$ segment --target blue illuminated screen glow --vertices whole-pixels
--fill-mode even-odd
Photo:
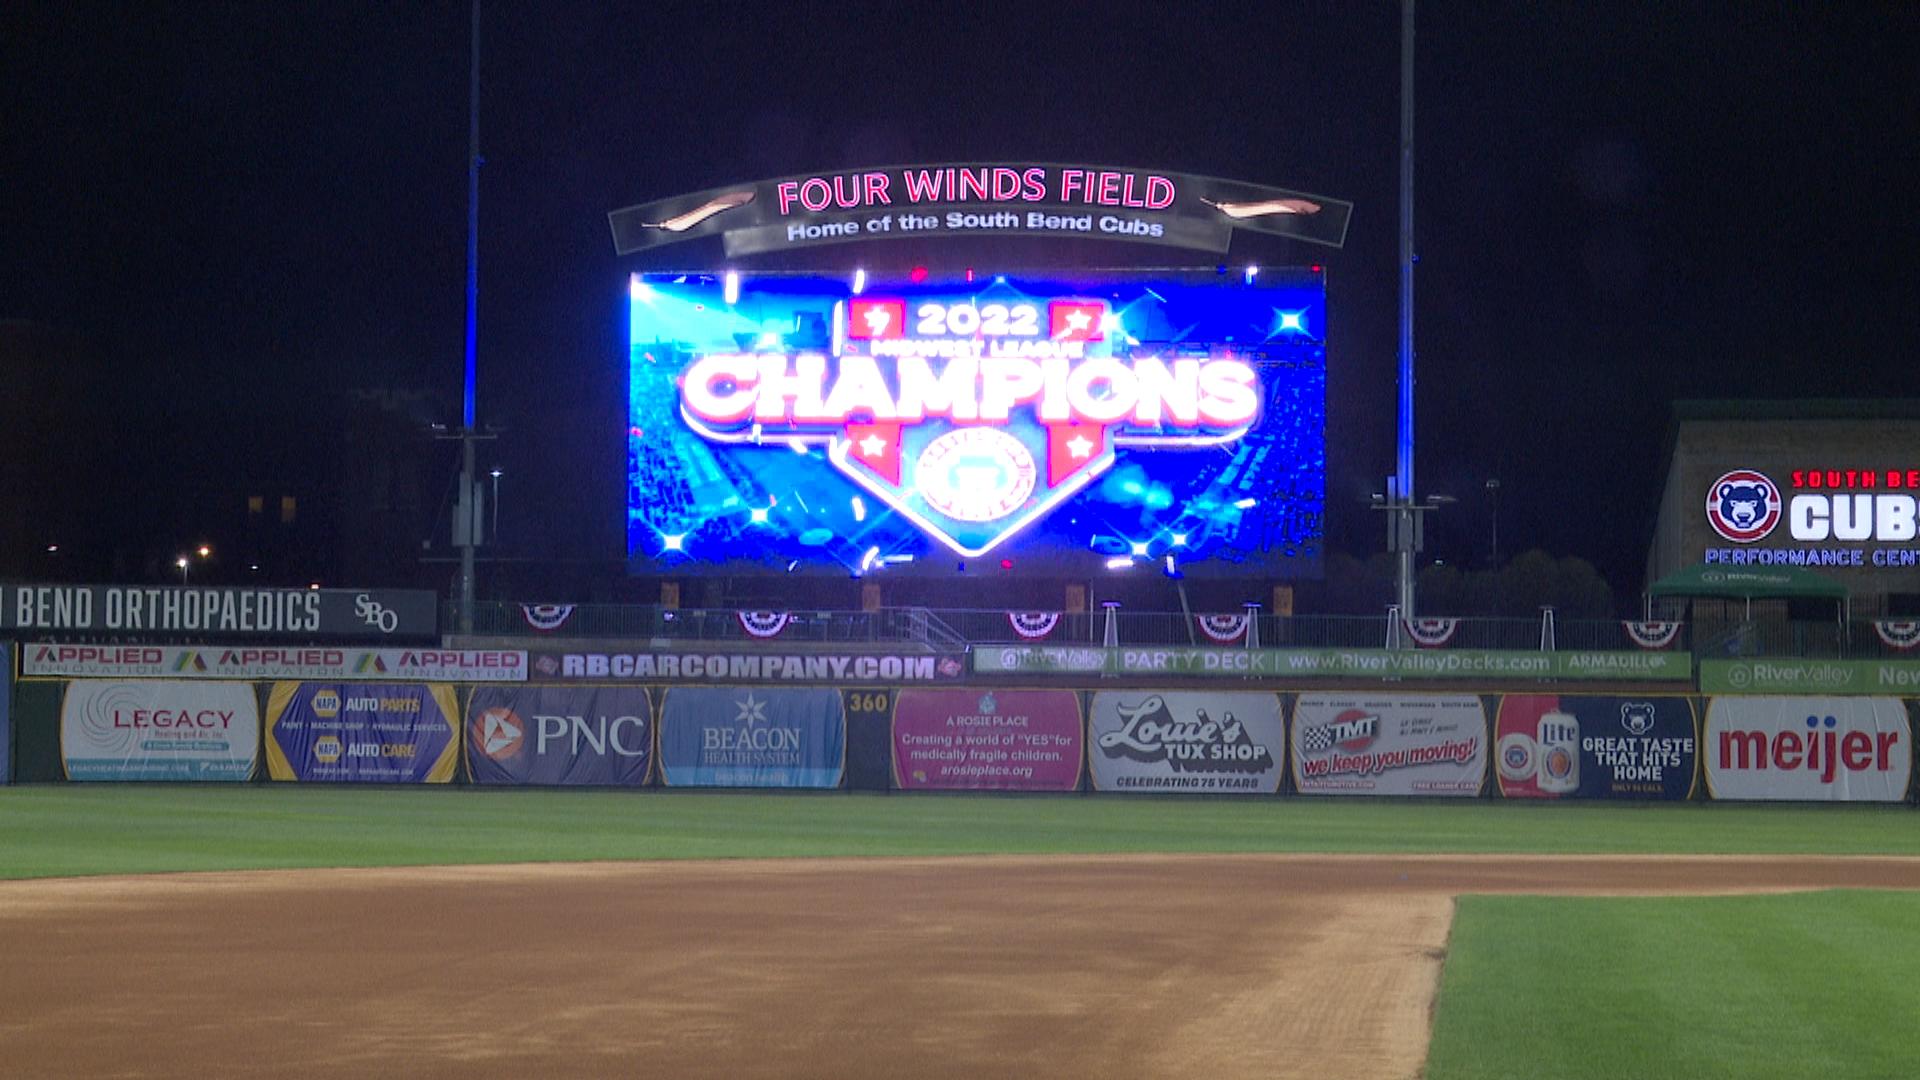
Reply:
[[[746,572],[919,573],[988,568],[1067,576],[1138,564],[1198,576],[1318,577],[1325,496],[1325,295],[1317,274],[1239,271],[978,276],[971,280],[775,274],[637,275],[632,278],[627,493],[628,558],[635,573]]]

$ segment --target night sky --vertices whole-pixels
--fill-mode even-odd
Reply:
[[[1419,488],[1460,498],[1436,526],[1431,556],[1484,563],[1491,531],[1485,480],[1501,479],[1500,547],[1589,557],[1623,594],[1636,593],[1652,526],[1669,404],[1679,398],[1920,397],[1916,193],[1920,172],[1920,6],[1909,4],[1431,4],[1420,15],[1417,152]],[[733,181],[862,166],[971,160],[1116,164],[1244,179],[1353,201],[1354,221],[1344,250],[1237,239],[1232,261],[1325,262],[1329,280],[1329,547],[1363,556],[1383,543],[1364,501],[1392,469],[1397,275],[1398,6],[1390,3],[1226,6],[1076,7],[877,7],[650,4],[625,7],[490,3],[482,13],[480,421],[508,429],[485,459],[502,464],[502,535],[521,552],[555,558],[619,560],[627,272],[719,264],[717,240],[620,260],[611,250],[608,210]],[[466,4],[12,5],[0,17],[0,322],[47,328],[111,383],[72,423],[141,434],[114,474],[130,488],[161,489],[220,460],[280,460],[294,424],[274,420],[352,388],[432,389],[457,424],[465,279],[468,11]],[[103,530],[188,529],[152,497],[95,518]],[[0,433],[16,465],[57,476],[68,466],[46,446]],[[1206,262],[1207,255],[1102,245],[1086,259]],[[821,248],[817,263],[884,265],[902,252]],[[969,266],[1000,254],[972,248],[948,256]]]

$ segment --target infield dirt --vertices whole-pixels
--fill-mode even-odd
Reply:
[[[1739,893],[1837,887],[1920,888],[1920,858],[1370,856],[1132,856],[690,862],[251,872],[0,883],[0,1069],[15,1076],[188,1077],[828,1076],[857,1078],[1005,1076],[1412,1077],[1420,1068],[1455,895],[1466,893],[1651,894]]]

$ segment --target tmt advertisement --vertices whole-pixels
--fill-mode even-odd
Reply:
[[[1293,766],[1296,789],[1303,793],[1354,795],[1474,796],[1483,788],[1487,763],[1487,724],[1483,704],[1478,696],[1440,694],[1423,696],[1304,694],[1296,701],[1292,729]]]

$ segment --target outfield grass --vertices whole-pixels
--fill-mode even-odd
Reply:
[[[1920,1073],[1920,978],[1920,892],[1827,892],[1776,896],[1635,899],[1464,897],[1459,901],[1436,1017],[1426,1080],[1599,1080],[1679,1078],[1907,1078]]]
[[[59,785],[0,789],[0,878],[215,869],[693,858],[1146,852],[1727,853],[1920,854],[1920,813],[1909,807],[1811,807],[1715,805],[1573,805],[1282,798],[1238,800],[1158,798],[686,793],[472,789],[359,789],[292,786]]]

